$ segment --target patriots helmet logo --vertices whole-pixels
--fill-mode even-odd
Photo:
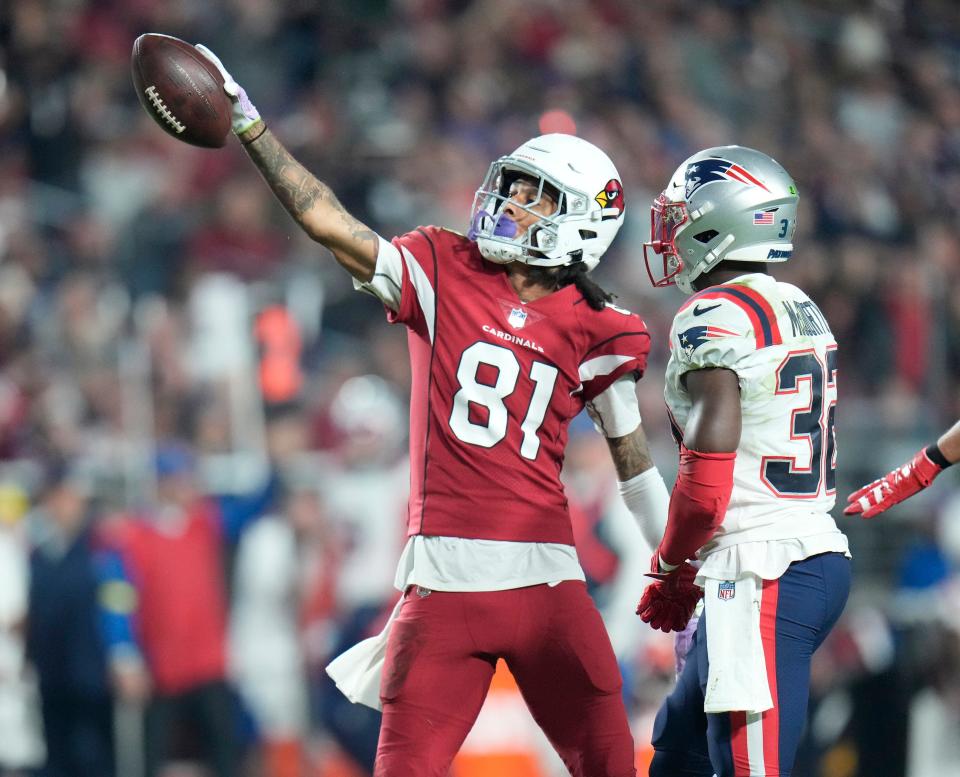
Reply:
[[[716,181],[734,181],[751,186],[755,186],[769,192],[767,186],[738,164],[719,158],[708,158],[688,165],[685,174],[685,197],[688,201],[693,193],[708,183]]]
[[[603,220],[619,217],[624,211],[625,206],[623,189],[620,181],[616,179],[611,179],[607,183],[602,191],[597,194],[594,199],[604,210],[611,209],[617,209],[617,214],[603,215]]]
[[[691,327],[678,334],[679,345],[687,354],[691,353],[699,347],[710,340],[734,336],[738,336],[738,333],[720,327],[707,325],[700,325]]]

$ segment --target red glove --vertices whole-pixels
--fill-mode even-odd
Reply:
[[[649,575],[657,580],[646,588],[635,612],[645,623],[665,632],[682,631],[690,621],[697,603],[702,596],[702,589],[694,584],[697,571],[690,563],[685,562],[668,574],[657,571]],[[659,553],[654,553],[653,569],[659,570]]]
[[[848,505],[843,512],[848,515],[861,514],[863,518],[872,518],[927,487],[942,470],[950,464],[936,446],[936,444],[920,451],[906,464],[892,471],[884,477],[862,487],[848,497]]]

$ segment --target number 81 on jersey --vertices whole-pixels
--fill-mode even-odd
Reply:
[[[490,449],[507,436],[509,414],[504,400],[512,394],[518,384],[521,366],[516,356],[510,349],[485,342],[478,342],[465,349],[456,372],[461,387],[454,396],[449,426],[458,439],[466,443]],[[522,439],[520,454],[529,461],[536,459],[540,446],[538,432],[546,414],[558,374],[557,367],[535,360],[530,367],[530,378],[535,386],[524,418],[521,424]],[[479,382],[479,372],[483,364],[497,370],[497,377],[493,384]],[[485,423],[470,418],[471,403],[487,409]]]

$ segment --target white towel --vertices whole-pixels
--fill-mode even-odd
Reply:
[[[706,578],[704,590],[709,668],[704,708],[707,713],[734,711],[757,713],[773,708],[773,703],[768,684],[760,626],[762,582],[752,574],[745,574],[733,582]]]
[[[339,690],[353,703],[359,703],[377,710],[383,709],[380,699],[380,685],[389,633],[390,629],[402,606],[404,600],[401,596],[379,635],[361,641],[337,657],[324,669],[335,682]]]

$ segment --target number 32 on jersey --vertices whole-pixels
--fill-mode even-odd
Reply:
[[[505,401],[516,389],[519,380],[521,365],[511,349],[485,342],[477,342],[467,348],[461,356],[457,376],[461,388],[454,394],[449,425],[456,437],[466,443],[490,449],[507,436],[509,415]],[[545,417],[558,374],[557,368],[544,362],[533,361],[529,375],[534,387],[521,427],[522,439],[520,454],[528,460],[535,460],[540,447],[538,432]],[[495,382],[488,384],[480,381],[480,370],[484,366],[497,370]],[[471,417],[471,404],[485,409],[486,418],[483,422]]]
[[[798,466],[796,456],[764,456],[761,465],[761,477],[766,486],[778,496],[789,498],[815,498],[822,493],[832,494],[836,488],[835,412],[837,397],[837,351],[835,343],[827,348],[822,357],[813,349],[789,353],[776,370],[776,396],[796,395],[803,404],[794,407],[790,416],[788,433],[790,441],[806,441],[810,447],[809,467]]]

